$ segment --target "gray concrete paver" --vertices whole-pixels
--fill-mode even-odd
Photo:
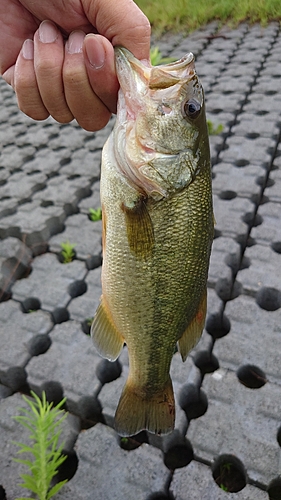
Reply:
[[[172,362],[171,371],[176,397],[176,428],[191,441],[196,456],[189,465],[177,469],[171,477],[170,491],[180,500],[225,500],[231,497],[243,500],[267,500],[266,490],[271,480],[280,476],[280,409],[280,299],[281,201],[280,197],[281,175],[280,116],[281,102],[280,25],[272,22],[266,27],[244,23],[233,29],[212,23],[188,36],[167,34],[155,44],[167,55],[179,57],[192,50],[196,56],[196,68],[205,88],[207,113],[214,126],[223,125],[223,133],[210,138],[213,164],[214,211],[217,224],[208,282],[208,311],[206,329],[200,341],[184,364],[176,353]],[[165,440],[149,437],[149,443],[129,452],[120,448],[118,437],[111,427],[116,406],[128,373],[128,356],[125,348],[120,357],[122,374],[108,383],[101,383],[97,374],[103,362],[94,349],[90,339],[83,330],[85,320],[90,321],[99,302],[101,291],[101,222],[91,222],[88,217],[89,208],[100,208],[99,185],[101,150],[114,122],[113,118],[102,131],[93,134],[80,129],[76,123],[61,125],[50,118],[39,124],[19,112],[13,90],[0,81],[0,259],[2,274],[1,288],[7,276],[11,286],[0,305],[0,429],[2,437],[0,482],[5,486],[8,500],[14,500],[18,493],[15,478],[20,468],[10,460],[15,451],[9,442],[20,437],[20,432],[11,419],[21,398],[12,392],[57,388],[57,394],[66,395],[68,410],[83,420],[106,418],[107,426],[100,423],[80,433],[74,446],[73,429],[65,431],[79,457],[79,466],[75,475],[58,496],[60,500],[98,498],[146,500],[151,493],[165,490],[170,473],[164,464],[162,450]],[[214,462],[227,452],[241,460],[249,481],[241,491],[230,493],[219,488],[212,477]],[[181,407],[183,390],[188,387],[199,396],[200,386],[208,404],[203,413],[189,421]],[[264,372],[265,384],[257,389],[246,387],[238,379],[239,368],[247,372],[249,365]],[[61,264],[57,257],[61,241],[76,243],[76,259],[70,264]],[[29,250],[21,264],[32,272],[28,277],[12,276],[7,262],[13,263],[23,248]],[[192,400],[189,410],[198,411],[198,401]],[[274,304],[275,310],[266,310]]]

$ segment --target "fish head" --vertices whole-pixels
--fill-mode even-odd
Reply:
[[[139,61],[128,50],[118,46],[115,50],[116,69],[120,87],[118,98],[117,120],[114,131],[115,135],[115,155],[118,167],[128,182],[141,192],[157,200],[172,195],[175,191],[182,190],[190,184],[201,169],[210,167],[208,134],[205,113],[203,88],[195,71],[194,58],[193,53],[188,53],[178,61],[169,64],[154,67],[147,61]]]

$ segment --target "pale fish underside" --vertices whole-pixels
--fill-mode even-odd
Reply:
[[[133,435],[145,429],[158,434],[164,434],[174,430],[175,406],[172,384],[169,372],[176,345],[184,361],[200,337],[206,316],[206,286],[210,253],[213,236],[213,220],[209,147],[202,87],[195,72],[193,54],[188,54],[178,62],[154,68],[146,62],[139,62],[127,49],[117,48],[115,53],[117,73],[120,84],[116,125],[103,150],[101,181],[101,192],[103,227],[102,297],[92,325],[91,334],[98,353],[110,360],[116,360],[126,343],[129,357],[129,374],[115,416],[115,426],[118,433],[125,436]]]

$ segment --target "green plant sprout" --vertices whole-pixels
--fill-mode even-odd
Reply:
[[[223,485],[225,484],[220,484],[220,487],[223,491],[228,492],[229,491],[227,487],[228,486]]]
[[[47,402],[45,392],[42,393],[42,401],[34,392],[30,391],[35,401],[33,401],[23,396],[24,401],[29,405],[30,409],[20,408],[24,415],[12,417],[18,422],[30,431],[29,437],[33,444],[29,445],[18,442],[13,443],[20,447],[19,453],[26,453],[33,456],[33,459],[19,459],[15,458],[12,460],[25,465],[30,469],[30,474],[19,474],[24,481],[20,486],[27,489],[36,494],[36,499],[41,500],[50,500],[68,480],[60,481],[51,488],[51,484],[52,480],[58,471],[58,467],[64,462],[67,457],[62,454],[63,444],[58,446],[58,442],[61,432],[61,424],[67,415],[64,411],[60,409],[65,402],[67,398],[62,399],[54,408],[52,403]],[[26,497],[22,497],[15,500],[30,500]]]
[[[172,57],[162,57],[162,54],[158,47],[156,46],[157,47],[152,47],[150,50],[150,54],[151,64],[154,66],[167,63],[174,62],[176,59]]]
[[[211,120],[207,120],[207,124],[208,130],[209,135],[216,135],[220,134],[223,130],[223,126],[224,125],[220,124],[216,127],[214,125],[212,121]]]
[[[97,221],[102,219],[102,209],[100,208],[95,209],[91,208],[89,208],[89,216],[91,221]]]
[[[74,248],[76,245],[77,244],[72,244],[68,241],[64,242],[63,241],[60,245],[62,250],[61,249],[61,254],[63,259],[63,263],[69,263],[73,261],[75,255]]]

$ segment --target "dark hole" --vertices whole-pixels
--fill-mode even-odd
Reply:
[[[236,160],[234,163],[236,167],[244,167],[248,165],[249,165],[250,162],[247,160],[242,159],[240,160]]]
[[[260,135],[259,133],[248,133],[247,135],[246,133],[246,138],[251,139],[255,139],[261,136]]]
[[[14,391],[21,391],[26,392],[26,389],[28,392],[27,381],[27,375],[26,371],[23,367],[17,366],[16,367],[12,367],[8,369],[6,373],[3,374],[1,378],[1,382],[2,384],[7,386],[13,390]]]
[[[256,389],[260,388],[265,385],[267,381],[265,373],[259,368],[257,366],[251,365],[245,365],[240,367],[237,371],[237,376],[240,382],[247,387],[252,389]]]
[[[31,356],[37,356],[43,354],[48,350],[52,343],[50,338],[49,335],[45,334],[39,334],[35,336],[28,342],[28,350]]]
[[[171,446],[164,454],[164,464],[168,469],[173,470],[187,466],[193,459],[193,450],[191,444],[185,439],[181,444],[179,443]]]
[[[87,335],[90,335],[92,320],[93,322],[93,318],[86,318],[81,324],[82,331]]]
[[[278,430],[277,435],[277,440],[280,447],[281,447],[281,426]]]
[[[5,490],[1,484],[0,486],[0,500],[7,500],[6,494]]]
[[[142,432],[132,437],[124,437],[118,436],[118,441],[121,448],[127,451],[131,451],[138,448],[139,447],[144,443],[142,442],[147,442],[146,432]],[[141,436],[143,434],[146,436]]]
[[[246,475],[245,470],[243,465],[238,458],[232,455],[220,455],[215,462],[213,468],[213,477],[217,485],[225,491],[232,493],[238,492],[242,490],[246,485]]]
[[[260,214],[255,214],[251,212],[247,212],[242,218],[243,221],[248,225],[252,227],[256,227],[262,224],[263,220],[263,219]]]
[[[87,428],[95,423],[104,421],[102,413],[102,406],[100,402],[97,397],[91,396],[82,396],[79,401],[78,408],[78,415],[82,418],[83,424],[83,428]]]
[[[40,388],[40,393],[39,395],[42,399],[42,393],[45,392],[46,398],[46,399],[49,403],[53,402],[53,405],[56,406],[64,398],[63,389],[62,385],[59,382],[55,381],[49,381],[43,383]]]
[[[69,313],[67,309],[65,308],[56,308],[52,313],[54,324],[60,324],[64,322],[69,320]]]
[[[276,477],[278,478],[273,479],[270,483],[267,490],[269,498],[269,500],[281,500],[281,479],[280,477]]]
[[[214,239],[215,239],[221,236],[222,232],[221,234],[221,231],[216,228],[214,228]]]
[[[259,306],[263,309],[269,311],[274,311],[280,308],[281,306],[281,292],[278,290],[274,288],[270,287],[262,287],[258,292],[256,297],[256,301]]]
[[[156,492],[154,493],[153,493],[146,498],[146,500],[175,500],[175,499],[174,495],[170,492],[167,494],[166,494],[163,492]]]
[[[59,482],[65,480],[69,481],[75,475],[78,465],[79,460],[75,451],[76,450],[72,450],[68,451],[63,449],[61,454],[66,456],[66,457],[65,461],[58,467],[58,471],[56,475],[54,477],[52,481],[51,486],[53,486]]]
[[[271,248],[277,253],[281,254],[281,241],[276,241],[278,242],[274,242],[271,244]]]
[[[68,176],[67,179],[70,180],[74,180],[81,177],[80,174],[72,174]]]
[[[219,368],[219,363],[217,359],[214,354],[206,350],[207,351],[202,351],[195,354],[194,358],[194,362],[195,364],[200,370],[203,376],[207,373],[211,373],[215,371]]]
[[[99,363],[96,369],[96,374],[99,380],[103,385],[107,383],[111,382],[119,378],[122,372],[122,367],[121,363],[117,360],[113,362],[108,361],[107,359],[102,359]]]
[[[208,406],[208,402],[206,394],[199,388],[192,384],[187,384],[182,387],[179,396],[179,403],[181,407],[185,412],[188,420],[199,418],[200,416],[204,415],[207,410]]]
[[[264,188],[267,187],[267,188],[272,187],[275,183],[275,181],[273,179],[264,177],[265,176],[259,176],[256,180],[256,184]]]
[[[100,255],[93,255],[95,256],[91,256],[86,259],[86,267],[88,270],[92,270],[96,268],[101,266],[102,262],[102,256]]]
[[[53,206],[54,204],[54,202],[50,200],[42,200],[42,202],[40,204],[41,207],[46,208],[50,206]]]
[[[237,244],[238,243],[243,248],[250,247],[254,246],[256,243],[255,239],[250,236],[249,236],[246,234],[241,234],[236,237]]]
[[[61,166],[64,166],[70,163],[71,162],[71,158],[69,156],[68,158],[64,158],[59,161],[61,162],[59,162]]]
[[[83,280],[79,280],[75,281],[68,286],[68,292],[72,299],[73,298],[83,295],[87,290],[87,285],[85,281]]]
[[[31,313],[36,311],[40,309],[41,308],[41,304],[38,298],[30,297],[26,299],[20,304],[24,313]]]
[[[238,297],[242,292],[243,287],[242,287],[241,283],[236,280],[235,279],[234,283],[230,280],[226,278],[219,278],[215,286],[215,290],[219,298],[225,302],[232,300]]]
[[[231,324],[229,320],[225,314],[218,313],[214,313],[207,318],[206,327],[207,332],[215,339],[221,338],[228,334],[230,330],[231,326]]]
[[[233,191],[229,190],[225,190],[227,191],[223,191],[218,195],[220,199],[227,200],[231,200],[237,197],[237,193]]]
[[[244,255],[241,261],[241,258],[240,253],[235,253],[231,254],[228,254],[225,259],[225,263],[232,269],[233,273],[235,273],[239,270],[245,269],[249,267],[250,267],[251,262],[249,258]]]

